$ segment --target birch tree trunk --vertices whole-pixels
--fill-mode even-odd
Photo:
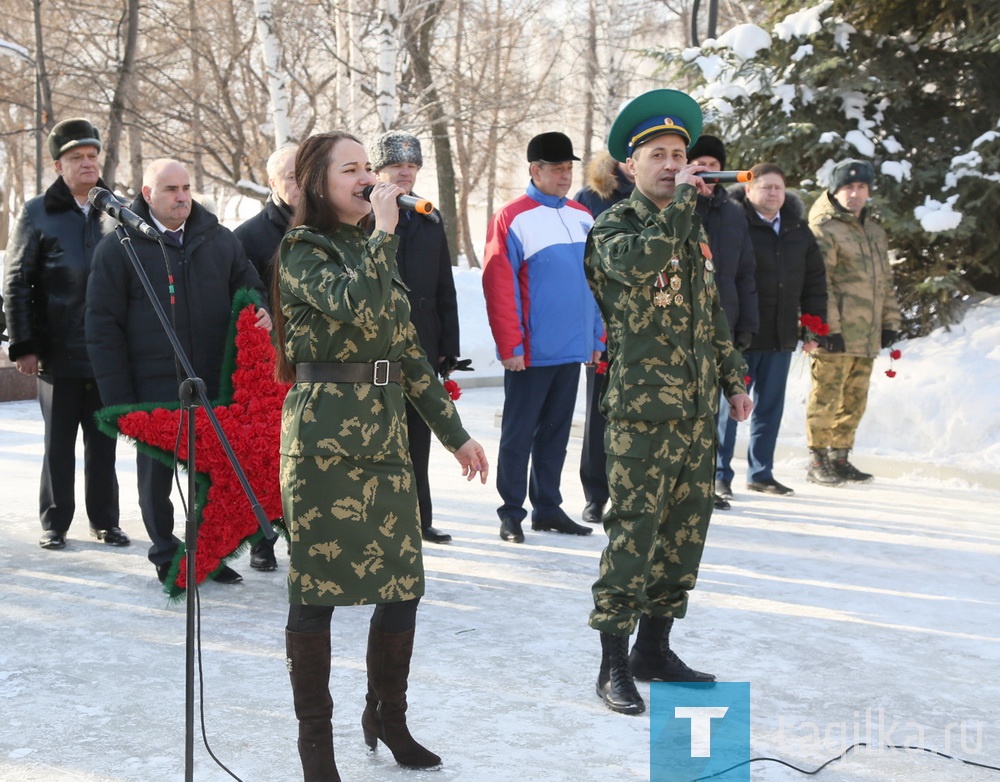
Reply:
[[[380,132],[388,131],[394,126],[397,114],[396,108],[397,100],[396,71],[399,49],[397,33],[400,13],[399,0],[381,0],[379,24],[376,93],[376,107],[380,125]]]
[[[256,30],[261,46],[262,56],[267,82],[276,149],[293,142],[288,113],[290,104],[289,79],[282,65],[281,44],[276,31],[271,0],[255,0]]]

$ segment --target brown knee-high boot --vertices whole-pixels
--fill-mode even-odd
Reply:
[[[295,713],[299,723],[298,748],[303,769],[304,782],[341,782],[334,758],[332,723],[333,703],[329,690],[331,663],[330,633],[299,633],[286,629],[286,658],[292,689]]]
[[[368,693],[362,719],[362,725],[365,741],[371,751],[375,750],[379,739],[385,743],[400,766],[411,768],[428,768],[440,765],[441,758],[418,743],[408,731],[405,715],[407,708],[406,694],[415,630],[398,633],[385,633],[370,627],[367,653]]]

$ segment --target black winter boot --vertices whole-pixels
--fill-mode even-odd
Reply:
[[[844,484],[845,480],[839,473],[835,471],[826,448],[810,448],[811,458],[806,480],[816,484],[830,486],[839,486]]]
[[[640,619],[636,641],[629,656],[629,663],[633,676],[640,681],[659,681],[681,683],[707,683],[716,681],[716,677],[712,674],[694,670],[685,664],[671,649],[669,643],[669,635],[674,622],[673,618],[654,617],[643,615]]]
[[[334,756],[332,725],[333,702],[329,690],[331,660],[330,633],[298,633],[286,629],[286,660],[292,688],[295,713],[299,723],[298,748],[303,769],[304,782],[341,782]]]
[[[646,708],[644,701],[636,688],[628,663],[628,637],[612,635],[604,632],[600,634],[602,649],[602,658],[596,690],[608,708],[619,713],[630,715],[642,714]]]
[[[251,549],[251,554],[250,563],[252,568],[257,570],[269,572],[277,570],[277,564],[274,552],[275,544],[275,540],[269,540],[265,538],[256,543]]]
[[[406,694],[414,639],[414,630],[397,633],[385,633],[370,627],[367,654],[368,692],[361,722],[365,741],[371,751],[376,751],[378,739],[387,746],[400,766],[416,769],[430,768],[441,765],[441,758],[418,743],[409,733],[405,715],[407,708]]]
[[[841,477],[844,481],[854,483],[871,483],[874,479],[874,475],[862,472],[848,461],[849,449],[837,449],[831,448],[829,454],[830,463],[835,473]]]

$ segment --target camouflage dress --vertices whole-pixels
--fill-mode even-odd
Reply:
[[[601,408],[608,420],[605,436],[611,506],[603,521],[610,540],[601,558],[600,575],[593,588],[595,607],[589,619],[593,628],[616,635],[632,634],[640,615],[683,617],[689,592],[694,587],[712,509],[715,462],[715,417],[721,385],[727,396],[745,392],[744,364],[730,342],[728,324],[720,304],[707,238],[695,213],[696,191],[691,185],[678,185],[673,202],[662,211],[638,191],[599,216],[589,237],[585,260],[586,272],[607,328],[609,367]]]
[[[399,237],[377,230],[369,236],[359,227],[343,225],[327,236],[305,226],[291,230],[282,241],[278,266],[281,308],[286,319],[285,353],[291,362],[372,362],[383,359],[402,363],[402,381],[381,386],[370,383],[295,383],[283,404],[280,477],[284,515],[292,541],[288,581],[290,603],[332,606],[395,602],[422,596],[424,588],[420,528],[413,471],[408,452],[404,397],[409,399],[445,446],[454,452],[469,439],[453,405],[417,343],[406,292],[394,260]]]

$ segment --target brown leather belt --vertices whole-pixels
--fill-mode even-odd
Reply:
[[[380,360],[373,363],[317,363],[313,362],[296,364],[296,382],[329,383],[371,383],[377,386],[383,386],[389,383],[399,383],[402,375],[400,362],[391,362],[387,360]]]

